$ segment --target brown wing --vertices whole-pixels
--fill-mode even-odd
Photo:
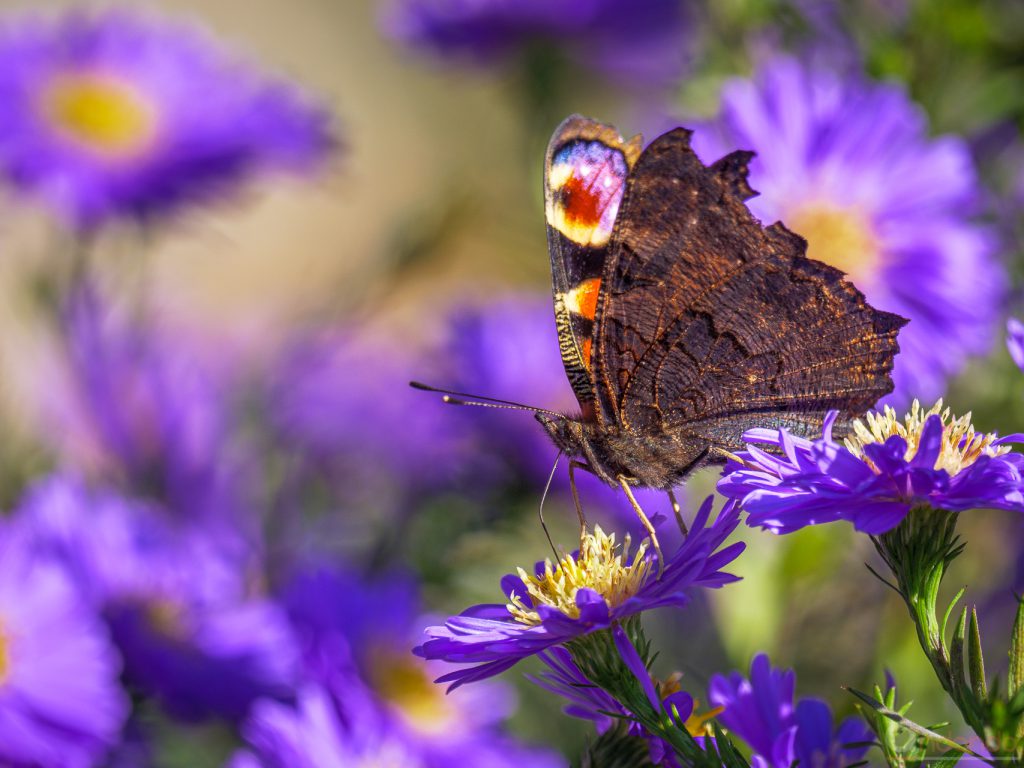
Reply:
[[[629,178],[607,258],[596,321],[594,362],[599,420],[640,432],[681,429],[720,445],[738,445],[741,433],[749,426],[779,424],[799,432],[818,431],[825,411],[835,408],[847,415],[862,413],[893,388],[890,375],[903,318],[873,309],[839,270],[805,257],[806,242],[778,223],[764,229],[743,204],[753,193],[745,181],[749,153],[735,153],[706,168],[689,147],[690,131],[678,129],[659,137],[643,152]]]

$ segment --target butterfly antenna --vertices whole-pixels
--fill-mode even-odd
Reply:
[[[559,418],[563,415],[554,411],[510,401],[484,396],[468,394],[435,387],[419,382],[413,381],[408,383],[413,389],[443,394],[443,402],[453,405],[474,406],[519,410],[525,410],[537,413],[544,413]]]
[[[563,454],[560,450],[557,455],[553,466],[546,483],[543,491],[538,511],[539,520],[552,552],[554,555],[556,564],[560,561],[560,557],[553,542],[546,524],[543,513],[544,505],[559,463]]]

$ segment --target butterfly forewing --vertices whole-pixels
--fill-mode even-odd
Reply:
[[[545,210],[553,281],[555,312],[561,354],[567,375],[586,418],[593,415],[595,397],[591,367],[594,322],[608,247],[628,177],[640,151],[640,137],[626,141],[611,127],[577,116],[571,116],[557,129],[548,147],[545,164]]]
[[[706,168],[689,147],[689,132],[680,128],[655,140],[641,155],[629,176],[602,273],[602,289],[594,324],[593,368],[599,421],[640,433],[683,431],[718,445],[737,445],[745,428],[776,424],[800,433],[819,432],[824,412],[834,408],[848,415],[860,414],[893,388],[890,375],[902,318],[873,309],[840,271],[805,257],[806,243],[779,223],[764,229],[743,203],[753,194],[745,180],[749,153],[735,153]]]

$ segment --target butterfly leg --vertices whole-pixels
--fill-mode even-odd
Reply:
[[[710,451],[717,456],[736,463],[742,466],[750,469],[759,470],[760,468],[746,460],[727,450],[718,446],[713,446]]]
[[[653,525],[637,501],[628,482],[625,477],[621,475],[617,478],[638,517],[648,533],[658,558],[658,575],[660,576],[664,568],[664,559],[658,538],[655,529]]]
[[[669,489],[667,492],[673,512],[679,528],[685,538],[688,534],[688,529],[683,518],[680,506],[676,498],[673,490]]]
[[[544,518],[544,505],[562,454],[563,453],[559,452],[550,473],[542,495],[538,511],[539,520],[545,536],[548,542],[555,559],[556,564],[561,559],[555,547]]]
[[[580,538],[582,543],[587,531],[587,521],[583,512],[575,479],[575,469],[582,469],[590,471],[589,465],[573,459],[569,463],[569,475],[570,487],[577,515],[580,525]]]

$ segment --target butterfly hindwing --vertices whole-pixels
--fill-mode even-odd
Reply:
[[[545,164],[545,211],[552,272],[555,313],[561,354],[567,375],[585,415],[593,413],[595,398],[591,364],[594,323],[608,247],[628,176],[640,153],[640,137],[625,141],[614,128],[579,116],[571,116],[556,130],[548,146]]]
[[[742,445],[739,438],[746,427],[777,424],[803,434],[819,430],[824,413],[832,407],[848,415],[860,414],[893,388],[890,375],[902,318],[873,309],[839,270],[805,257],[806,243],[779,223],[763,228],[743,204],[753,193],[745,179],[750,153],[734,153],[706,168],[689,147],[690,132],[679,128],[656,139],[639,158],[629,176],[602,275],[602,290],[595,320],[593,361],[598,421],[643,434],[682,431],[717,445]]]

